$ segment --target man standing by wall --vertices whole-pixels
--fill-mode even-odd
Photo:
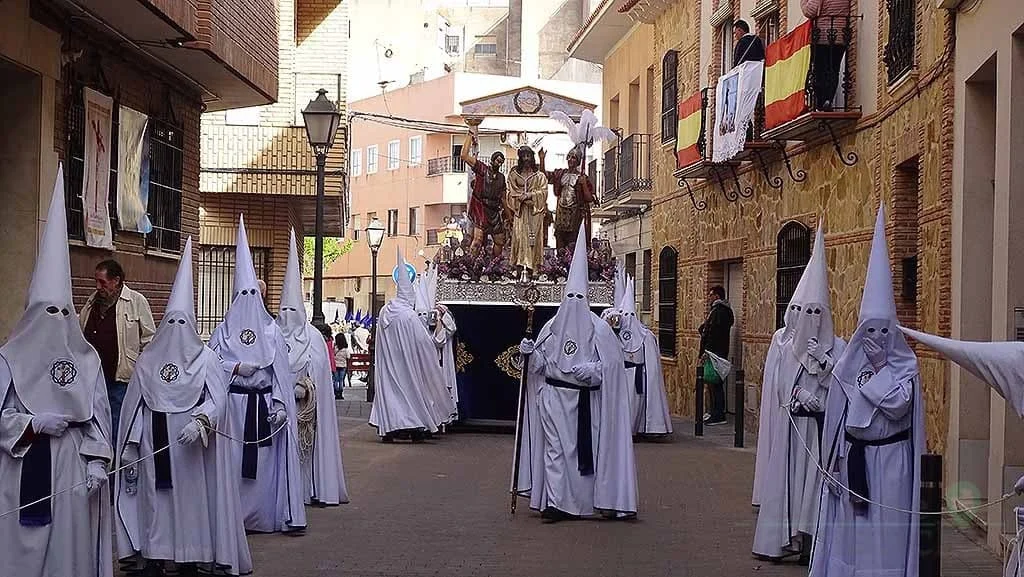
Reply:
[[[124,284],[125,274],[121,265],[115,260],[104,260],[97,265],[95,271],[96,290],[90,295],[81,312],[80,321],[86,338],[99,354],[107,388],[112,416],[112,439],[117,438],[121,405],[130,379],[135,369],[135,364],[143,348],[153,339],[156,329],[150,305],[144,296]]]
[[[699,329],[701,336],[701,356],[702,362],[706,362],[707,354],[710,353],[727,360],[729,355],[731,328],[734,322],[734,316],[731,308],[726,299],[726,293],[724,287],[717,285],[711,288],[708,295],[708,300],[710,307],[709,315]],[[715,381],[708,382],[712,396],[710,413],[704,416],[705,422],[709,425],[725,424],[725,401],[724,380],[720,378]]]

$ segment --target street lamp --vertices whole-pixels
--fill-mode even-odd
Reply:
[[[379,312],[377,306],[377,257],[385,235],[385,227],[379,219],[373,218],[365,230],[367,242],[372,255],[371,274],[371,315],[373,323],[369,347],[369,352],[371,364],[371,369],[367,377],[367,391],[366,398],[367,402],[373,402],[375,394],[375,385],[373,365],[375,361],[375,351],[377,319]]]
[[[316,157],[316,208],[313,293],[313,324],[324,323],[325,319],[322,306],[323,298],[323,234],[325,179],[325,166],[328,153],[334,142],[341,120],[341,115],[334,103],[327,98],[327,91],[321,88],[317,91],[318,95],[315,99],[310,101],[302,112],[308,140]]]

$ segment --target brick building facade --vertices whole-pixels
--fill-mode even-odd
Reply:
[[[12,0],[0,3],[0,81],[5,85],[5,102],[0,118],[6,138],[0,140],[0,196],[8,207],[0,217],[0,237],[5,249],[0,261],[6,270],[20,271],[6,276],[2,286],[10,296],[0,308],[0,338],[5,338],[20,316],[36,250],[36,240],[44,222],[58,162],[64,163],[73,288],[76,305],[80,307],[92,290],[95,263],[112,257],[124,264],[128,283],[148,297],[158,320],[163,312],[185,238],[199,234],[200,111],[270,102],[277,93],[277,55],[266,47],[276,45],[277,27],[264,13],[271,0],[103,1]],[[109,202],[114,249],[86,247],[80,197],[85,129],[83,91],[86,87],[113,98],[115,111],[111,140],[117,142],[117,107],[124,106],[148,115],[150,176],[148,213],[156,229],[149,235],[119,230],[116,211],[117,155],[112,152]]]

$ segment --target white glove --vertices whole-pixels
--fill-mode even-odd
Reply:
[[[822,412],[822,406],[820,400],[814,395],[801,387],[796,387],[794,390],[794,397],[803,407],[812,412]]]
[[[574,366],[572,369],[573,374],[577,379],[594,384],[600,384],[601,378],[601,366],[599,362],[590,362]]]
[[[886,363],[886,351],[869,339],[864,339],[863,344],[864,352],[875,371],[880,371]]]
[[[247,378],[252,376],[259,369],[256,366],[248,363],[238,363],[236,366],[235,372],[240,376]]]
[[[107,482],[107,474],[105,462],[98,460],[88,461],[87,468],[87,475],[86,486],[88,494],[92,495]]]
[[[60,437],[68,427],[69,416],[51,413],[41,413],[32,417],[31,421],[31,425],[33,432],[54,437]]]
[[[536,349],[536,345],[535,340],[523,338],[519,346],[520,353],[524,355],[528,355],[533,353]]]
[[[817,339],[813,337],[808,340],[807,345],[807,352],[810,357],[818,361],[819,363],[823,360],[821,348]]]
[[[198,419],[194,419],[184,426],[177,437],[177,442],[184,445],[189,445],[195,443],[201,436],[203,427]]]
[[[298,400],[305,399],[307,392],[305,387],[299,384],[295,385],[293,390],[295,399]]]
[[[1014,492],[1018,495],[1024,494],[1024,475],[1018,479],[1014,487]]]
[[[287,414],[284,408],[278,409],[273,413],[267,417],[268,421],[275,427],[279,426],[284,423],[287,419]]]

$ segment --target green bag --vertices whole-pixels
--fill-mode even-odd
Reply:
[[[703,365],[703,379],[706,384],[717,384],[721,382],[721,378],[715,369],[710,359],[711,358],[706,358]]]

